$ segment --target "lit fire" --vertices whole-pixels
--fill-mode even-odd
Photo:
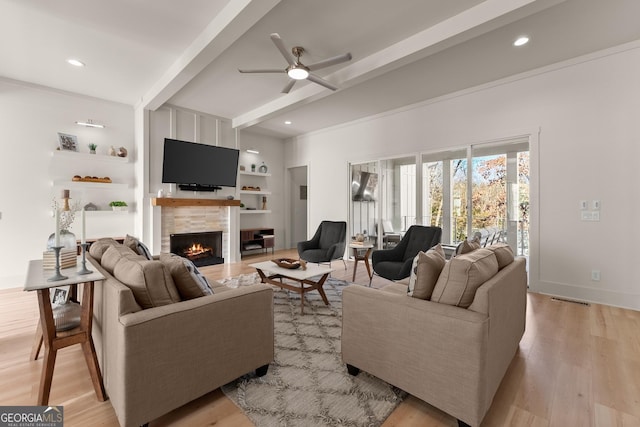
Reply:
[[[204,247],[199,243],[194,243],[193,245],[185,250],[185,254],[189,257],[197,257],[203,254],[209,253],[212,252],[212,248],[208,248]]]

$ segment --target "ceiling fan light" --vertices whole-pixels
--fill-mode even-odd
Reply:
[[[297,80],[302,80],[307,78],[309,74],[309,73],[306,69],[302,68],[297,68],[293,67],[289,69],[288,69],[287,73],[290,78]]]

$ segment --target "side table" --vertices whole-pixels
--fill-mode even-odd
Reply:
[[[353,252],[354,262],[353,277],[352,281],[356,282],[355,281],[357,266],[359,261],[364,261],[370,281],[372,278],[372,273],[369,261],[370,256],[374,245],[369,243],[357,244],[351,243],[349,246]],[[365,250],[364,254],[361,253]]]
[[[36,360],[43,342],[44,344],[44,359],[38,396],[37,405],[44,406],[48,404],[54,367],[58,350],[75,344],[81,344],[84,355],[98,400],[103,402],[107,399],[91,333],[92,329],[94,282],[106,278],[96,271],[85,275],[78,275],[76,266],[61,270],[61,274],[69,278],[51,283],[46,280],[54,274],[53,270],[43,270],[42,260],[30,260],[24,291],[37,291],[40,316],[34,344],[30,358]],[[77,292],[77,284],[83,284],[80,325],[68,331],[56,331],[54,321],[49,289],[57,287],[70,286],[70,294],[74,296]]]

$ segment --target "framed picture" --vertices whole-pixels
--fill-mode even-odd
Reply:
[[[66,303],[68,299],[69,287],[67,286],[68,287],[63,287],[53,288],[52,291],[52,304],[58,306],[56,305],[61,305]]]
[[[66,134],[58,132],[59,145],[61,150],[74,151],[78,151],[78,147],[77,138],[75,135]]]

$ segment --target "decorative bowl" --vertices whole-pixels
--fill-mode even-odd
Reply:
[[[299,260],[287,258],[278,258],[280,259],[276,259],[270,260],[273,262],[277,265],[282,268],[291,269],[296,269],[300,267],[301,265]]]

